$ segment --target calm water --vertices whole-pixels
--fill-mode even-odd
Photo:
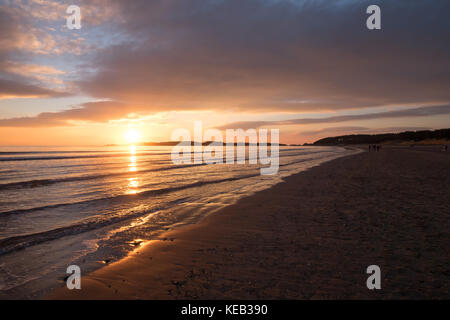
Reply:
[[[51,288],[63,284],[67,265],[78,264],[84,274],[122,257],[145,241],[154,238],[163,231],[194,222],[242,197],[272,186],[283,178],[329,160],[356,152],[336,147],[280,147],[280,170],[275,176],[260,176],[259,165],[173,165],[170,156],[171,147],[101,147],[96,149],[84,148],[0,148],[0,298],[39,298]]]

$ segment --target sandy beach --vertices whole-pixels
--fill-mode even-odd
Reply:
[[[384,148],[379,152],[365,152],[331,161],[296,175],[286,178],[284,182],[246,198],[209,216],[198,224],[169,231],[156,240],[148,242],[124,259],[82,277],[82,289],[70,291],[64,287],[57,289],[46,298],[53,299],[405,299],[450,298],[450,155],[436,150],[405,148]],[[381,290],[368,290],[366,286],[366,267],[376,264],[381,268]]]

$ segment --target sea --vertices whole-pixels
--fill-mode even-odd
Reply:
[[[249,164],[249,152],[246,152],[245,164],[208,164],[202,163],[174,164],[171,158],[172,147],[154,146],[103,146],[93,147],[0,147],[0,299],[37,299],[45,297],[54,287],[65,286],[66,270],[69,265],[78,265],[84,275],[120,259],[147,241],[158,238],[164,232],[184,225],[196,223],[205,217],[254,193],[282,182],[284,178],[337,158],[357,153],[355,149],[336,147],[302,147],[284,146],[279,149],[279,173],[272,175],[261,175],[261,164]]]

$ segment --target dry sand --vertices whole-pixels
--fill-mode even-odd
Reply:
[[[208,217],[198,224],[167,232],[158,240],[150,242],[134,252],[127,258],[83,277],[81,290],[56,289],[48,298],[69,299],[333,299],[450,298],[450,154],[422,151],[411,148],[385,148],[379,152],[364,153],[335,160],[288,178],[282,183],[244,199]],[[366,286],[366,267],[373,264],[380,265],[382,276],[381,290],[368,290]]]

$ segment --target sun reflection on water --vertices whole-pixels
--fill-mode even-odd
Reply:
[[[129,172],[136,172],[137,170],[137,161],[136,150],[136,146],[132,145],[131,147],[130,145],[130,155],[131,153],[130,159],[130,163],[128,164],[129,170]],[[128,186],[127,194],[136,194],[139,186],[139,182],[137,177],[131,177],[133,178],[128,178]]]
[[[135,172],[137,169],[137,163],[136,150],[136,146],[132,145],[131,147],[130,145],[130,154],[131,154],[130,158],[130,162],[128,166],[130,172]]]

